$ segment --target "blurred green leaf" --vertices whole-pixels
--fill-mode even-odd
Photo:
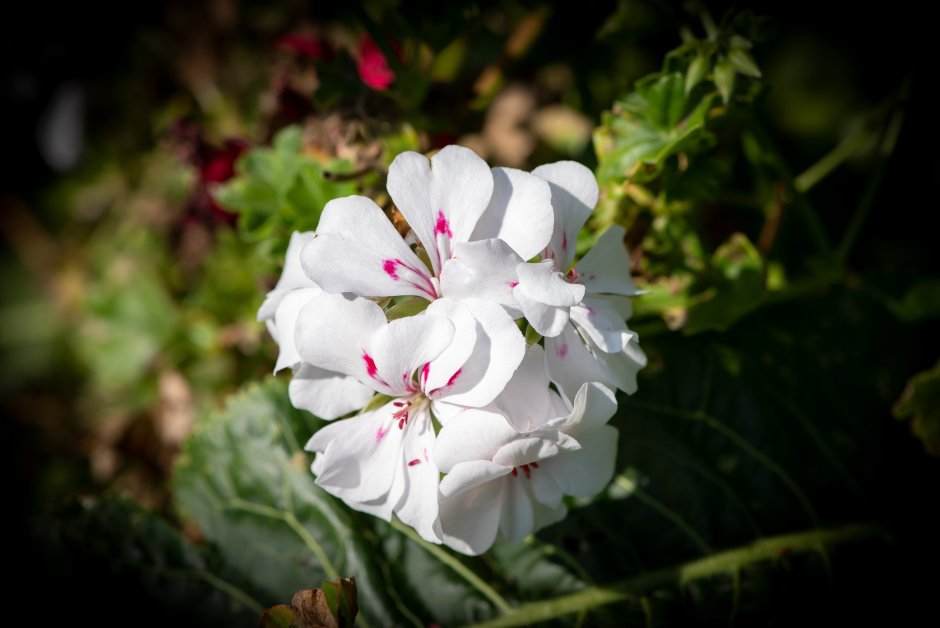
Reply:
[[[222,206],[239,214],[238,225],[241,236],[254,240],[269,238],[285,243],[293,231],[307,231],[315,229],[324,206],[330,200],[355,193],[358,188],[356,181],[337,181],[325,176],[325,167],[304,155],[301,130],[293,125],[282,130],[275,136],[272,148],[257,147],[244,154],[236,164],[236,177],[216,189],[215,197]],[[342,160],[335,160],[327,166],[332,173],[349,173],[352,165]]]
[[[284,380],[272,379],[232,397],[224,409],[201,420],[183,448],[175,470],[174,487],[179,509],[197,523],[209,541],[216,543],[233,568],[254,585],[260,600],[267,605],[287,598],[310,583],[347,576],[356,577],[362,611],[367,622],[382,625],[394,623],[395,614],[360,526],[354,524],[345,508],[315,485],[308,458],[301,446],[322,422],[290,405]]]
[[[940,457],[940,362],[931,369],[920,373],[912,377],[908,382],[903,393],[893,408],[894,415],[899,419],[911,418],[911,428],[914,433],[921,441],[926,451],[932,455]]]
[[[734,90],[736,71],[735,65],[726,57],[722,57],[715,64],[713,70],[713,81],[721,96],[722,100],[725,104],[729,103]]]
[[[753,78],[761,78],[762,74],[751,54],[746,49],[734,47],[729,50],[727,59],[736,72],[746,75]]]
[[[685,90],[685,77],[679,73],[671,73],[637,86],[637,90],[616,104],[613,111],[602,115],[602,124],[595,132],[595,146],[598,156],[598,177],[602,185],[608,181],[633,177],[638,164],[648,164],[651,171],[638,173],[645,179],[660,171],[667,158],[708,140],[705,124],[713,97],[707,96],[697,101],[688,99]]]
[[[689,309],[687,322],[683,330],[688,334],[693,334],[708,330],[724,331],[742,317],[761,305],[764,293],[763,285],[764,265],[760,254],[744,234],[737,233],[715,251],[711,260],[709,272],[702,277],[698,286],[693,286],[692,305]]]

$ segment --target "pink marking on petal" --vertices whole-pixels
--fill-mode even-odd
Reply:
[[[522,464],[521,467],[525,475],[526,479],[530,479],[531,477],[531,472],[528,464]]]
[[[556,351],[556,355],[561,359],[565,359],[567,355],[568,351],[568,344],[562,344],[557,347]]]
[[[449,379],[445,387],[451,387],[454,383],[455,381],[462,372],[462,368],[458,368],[458,369]]]
[[[567,233],[563,231],[562,252],[566,252],[568,245]]]
[[[511,471],[511,475],[514,477],[517,477],[518,475],[517,469],[514,466]]]
[[[423,456],[425,461],[429,461],[429,458],[428,453],[426,448],[423,448]]]
[[[375,442],[377,443],[383,439],[387,434],[389,430],[382,428],[380,425],[375,434]]]
[[[414,466],[420,464],[421,460],[416,458],[411,460],[407,463],[409,467]]]
[[[427,380],[429,373],[429,363],[426,362],[422,368],[421,377],[422,381],[422,385],[426,385]]]
[[[377,368],[373,359],[367,352],[363,351],[362,357],[365,362],[368,375],[373,378],[376,378]]]
[[[509,288],[512,289],[518,285],[520,283],[517,281],[509,281],[508,284]]]
[[[383,269],[393,280],[398,281],[399,277],[397,273],[397,266],[403,263],[399,260],[387,259],[383,261]]]
[[[442,210],[439,210],[434,231],[435,235],[445,235],[452,240],[453,234],[449,226],[449,224]]]

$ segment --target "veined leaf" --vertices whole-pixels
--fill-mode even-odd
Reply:
[[[316,486],[302,445],[321,422],[289,405],[285,381],[272,379],[232,397],[223,410],[203,419],[184,446],[175,474],[176,497],[182,513],[196,522],[209,540],[217,544],[234,569],[253,584],[258,598],[266,607],[290,598],[294,592],[331,578],[355,577],[362,614],[360,625],[388,625],[397,621],[376,564],[359,526],[355,525],[347,509]]]

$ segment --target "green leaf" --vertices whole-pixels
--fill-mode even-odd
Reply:
[[[737,72],[753,78],[761,78],[762,74],[751,54],[746,49],[734,47],[729,50],[727,58],[729,63],[734,69]]]
[[[389,321],[415,315],[424,311],[430,304],[429,300],[418,297],[409,297],[398,302],[386,311],[386,316]]]
[[[696,85],[706,78],[710,67],[710,56],[703,54],[697,54],[690,64],[686,73],[685,90],[685,94],[688,95]]]
[[[246,589],[244,582],[210,552],[197,550],[178,531],[163,520],[128,499],[99,499],[74,503],[52,516],[41,519],[33,528],[44,558],[49,561],[58,587],[59,603],[68,603],[70,615],[79,618],[103,617],[115,620],[122,616],[140,618],[139,625],[191,625],[214,626],[249,625],[256,622],[262,607]]]
[[[179,509],[197,523],[208,540],[217,544],[229,563],[254,585],[262,602],[268,605],[288,598],[311,583],[339,577],[356,577],[364,617],[361,623],[388,625],[396,617],[361,527],[354,524],[347,509],[316,486],[302,445],[322,422],[290,405],[284,380],[271,379],[231,398],[223,410],[201,420],[183,448],[175,471],[174,486]]]
[[[940,457],[940,362],[931,369],[920,373],[912,377],[908,382],[903,393],[893,408],[893,412],[896,418],[900,419],[911,418],[911,430],[923,444],[926,451],[932,455]]]
[[[238,224],[241,235],[255,241],[273,237],[285,244],[292,231],[314,230],[324,206],[330,200],[355,193],[358,189],[357,182],[334,180],[326,176],[327,167],[331,173],[349,173],[352,165],[343,160],[333,160],[326,168],[303,154],[302,134],[299,127],[291,126],[282,130],[275,136],[272,147],[257,147],[245,153],[236,164],[236,177],[216,189],[215,197],[222,206],[239,214]]]
[[[637,165],[643,163],[649,165],[651,170],[643,175],[648,178],[659,172],[667,158],[708,141],[705,124],[712,102],[711,95],[696,101],[688,101],[685,89],[685,77],[679,73],[671,73],[638,85],[636,90],[616,105],[613,111],[603,115],[602,124],[595,132],[595,146],[598,156],[598,177],[602,184],[608,181],[619,181],[636,174]]]
[[[759,306],[764,298],[763,279],[763,260],[757,250],[744,234],[737,233],[715,251],[711,260],[709,273],[704,275],[697,286],[693,286],[691,300],[693,304],[688,311],[688,319],[684,329],[687,334],[693,334],[708,330],[724,331],[741,318]]]
[[[727,57],[723,57],[718,60],[713,69],[713,81],[721,96],[722,100],[725,104],[729,104],[734,89],[736,70],[735,66]]]

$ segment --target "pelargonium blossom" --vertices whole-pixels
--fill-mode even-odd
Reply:
[[[498,535],[513,542],[565,516],[564,495],[587,497],[602,489],[613,473],[618,431],[607,423],[617,409],[613,388],[634,392],[636,371],[646,362],[635,335],[624,322],[630,315],[629,297],[638,293],[631,280],[623,229],[613,225],[576,264],[574,242],[597,201],[597,184],[589,170],[573,162],[558,162],[527,171],[490,167],[469,149],[449,145],[430,158],[410,151],[399,155],[390,166],[386,188],[410,229],[404,238],[374,202],[360,195],[332,200],[325,206],[315,233],[293,234],[282,276],[259,312],[280,348],[276,369],[292,368],[291,403],[334,422],[313,433],[306,448],[316,454],[311,467],[318,485],[353,508],[387,519],[395,516],[427,539],[473,555],[487,550]],[[543,343],[527,347],[524,330],[538,331]]]

